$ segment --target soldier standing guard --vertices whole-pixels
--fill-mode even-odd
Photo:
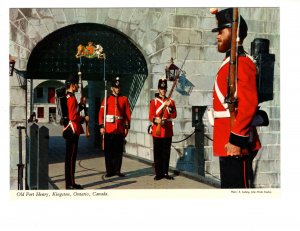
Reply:
[[[237,56],[237,67],[236,94],[237,104],[234,111],[235,117],[232,121],[228,107],[228,103],[225,101],[228,91],[229,65],[231,46],[231,42],[233,22],[233,8],[229,8],[218,12],[216,9],[211,9],[211,12],[216,15],[218,27],[212,30],[212,32],[217,32],[217,44],[218,52],[225,53],[225,57],[221,66],[216,76],[213,95],[214,122],[213,149],[214,155],[219,157],[221,184],[221,188],[246,188],[253,187],[253,175],[252,162],[261,146],[257,132],[255,127],[250,125],[257,111],[258,105],[258,100],[256,84],[256,67],[252,59],[245,51],[242,45],[243,41],[247,35],[247,25],[244,19],[240,15],[239,22]]]
[[[160,79],[158,83],[158,89],[159,93],[157,94],[155,99],[151,100],[150,104],[149,115],[149,120],[153,123],[152,130],[153,141],[154,155],[154,159],[155,175],[154,180],[160,180],[164,178],[171,180],[175,179],[168,174],[169,164],[170,159],[171,145],[173,133],[173,128],[172,119],[176,118],[177,115],[175,103],[172,99],[168,99],[166,96],[167,88],[167,79]],[[156,132],[157,127],[160,123],[161,127],[161,131],[159,135]]]
[[[80,116],[80,112],[83,108],[83,106],[79,105],[75,97],[74,93],[78,91],[79,87],[78,82],[79,84],[79,77],[77,73],[73,75],[69,76],[65,83],[67,92],[66,95],[66,99],[67,103],[66,103],[68,114],[68,121],[64,121],[63,137],[65,138],[66,142],[65,170],[65,177],[66,189],[83,189],[81,185],[75,183],[74,175],[75,173],[76,160],[78,147],[79,136],[84,133],[84,131],[81,124],[90,120],[88,116],[82,117]]]
[[[107,98],[106,105],[105,102],[106,98],[102,102],[101,107],[99,113],[99,118],[100,132],[104,137],[104,153],[105,155],[106,177],[111,177],[116,175],[120,177],[126,176],[121,172],[122,159],[123,155],[124,140],[128,133],[128,129],[130,129],[130,122],[131,118],[130,107],[129,102],[127,97],[120,95],[120,80],[118,76],[112,80],[111,87],[111,95]],[[104,115],[104,104],[106,107],[106,115]],[[106,116],[106,121],[104,126],[104,116]]]

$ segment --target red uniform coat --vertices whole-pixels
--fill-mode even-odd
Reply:
[[[68,126],[71,126],[72,129],[75,134],[79,135],[84,133],[83,126],[82,128],[81,122],[83,118],[80,116],[80,112],[78,103],[74,94],[69,92],[68,92],[66,97],[67,99],[68,114],[69,124]]]
[[[130,107],[128,99],[126,96],[119,96],[111,95],[107,98],[106,111],[106,115],[105,132],[108,133],[121,134],[125,134],[125,128],[128,129],[130,128],[130,122],[131,118]],[[104,101],[103,99],[99,113],[99,124],[102,129],[104,126]]]
[[[176,118],[177,115],[175,103],[172,99],[170,105],[164,110],[164,114],[162,118],[164,120],[164,124],[161,127],[161,132],[160,136],[156,136],[156,129],[157,125],[154,121],[156,117],[160,117],[162,113],[162,109],[164,105],[164,103],[169,99],[165,98],[163,99],[159,97],[154,98],[156,99],[151,100],[150,104],[149,115],[149,120],[153,123],[152,130],[152,135],[153,137],[162,138],[172,137],[173,135],[173,128],[172,119]]]
[[[224,146],[229,142],[232,144],[243,148],[248,147],[252,150],[258,150],[261,146],[255,127],[251,127],[251,123],[257,110],[258,105],[258,101],[256,83],[256,67],[251,58],[246,55],[238,56],[238,62],[237,85],[236,89],[238,104],[236,111],[236,116],[231,130],[230,125],[230,115],[226,117],[222,116],[224,118],[217,118],[216,113],[226,111],[227,106],[224,102],[224,98],[227,94],[229,70],[229,57],[225,59],[217,74],[214,87],[213,98],[213,106],[215,113],[213,143],[213,151],[215,156],[227,156]]]

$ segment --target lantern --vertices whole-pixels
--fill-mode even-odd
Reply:
[[[166,75],[166,79],[170,81],[174,81],[176,77],[177,73],[178,75],[180,70],[173,62],[173,58],[171,58],[171,64],[167,66],[166,65],[165,71]]]

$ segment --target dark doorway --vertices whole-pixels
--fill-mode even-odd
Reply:
[[[49,107],[49,122],[56,122],[56,107]]]

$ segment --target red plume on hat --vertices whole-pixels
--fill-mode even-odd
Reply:
[[[217,14],[218,12],[218,8],[210,8],[210,13],[213,14]]]

